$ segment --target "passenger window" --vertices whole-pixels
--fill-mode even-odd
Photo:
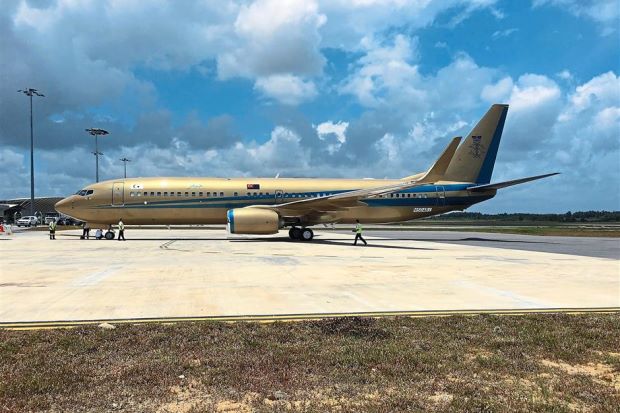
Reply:
[[[161,192],[157,192],[157,196],[161,196]]]
[[[210,192],[206,192],[206,196],[209,197],[210,197],[211,193]]]
[[[185,196],[188,197],[189,196],[189,192],[185,192]]]
[[[220,192],[220,197],[223,197],[224,196],[224,192]]]
[[[234,196],[237,197],[238,196],[238,192],[234,192]]]
[[[248,197],[251,195],[248,191],[247,194]]]
[[[136,193],[138,197],[142,196],[142,192],[138,192]]]
[[[164,191],[163,195],[166,196],[168,196],[168,192],[166,191]]]
[[[203,192],[199,192],[199,196],[202,197],[203,196]]]
[[[196,192],[191,192],[191,196],[194,197],[196,196]]]

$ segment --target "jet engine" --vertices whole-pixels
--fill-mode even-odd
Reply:
[[[235,208],[227,211],[227,229],[230,234],[276,234],[281,226],[280,218],[277,212],[272,210],[257,208]]]

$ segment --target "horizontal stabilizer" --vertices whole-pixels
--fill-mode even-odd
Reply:
[[[559,174],[560,173],[552,173],[541,175],[524,178],[513,180],[496,183],[490,184],[481,185],[468,188],[469,190],[476,191],[481,191],[495,189],[499,189],[519,184],[548,177]]]

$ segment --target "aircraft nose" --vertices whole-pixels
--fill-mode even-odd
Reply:
[[[70,197],[67,197],[56,203],[54,207],[58,212],[68,215],[71,208],[71,204]]]

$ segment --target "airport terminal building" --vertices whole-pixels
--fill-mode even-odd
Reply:
[[[21,217],[29,215],[31,202],[30,198],[17,198],[15,199],[0,200],[0,212],[4,222],[12,223]],[[34,199],[34,208],[35,215],[39,215],[43,218],[48,214],[58,214],[54,207],[55,204],[63,198],[59,197],[39,197]]]

